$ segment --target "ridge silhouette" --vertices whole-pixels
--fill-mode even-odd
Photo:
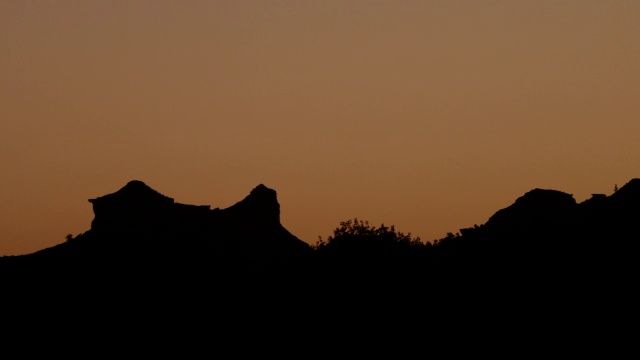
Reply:
[[[153,189],[140,180],[132,180],[116,192],[90,199],[95,216],[88,231],[55,246],[25,255],[0,257],[0,265],[9,272],[13,266],[21,267],[21,273],[29,273],[29,269],[46,266],[48,273],[70,270],[80,265],[99,272],[102,266],[112,269],[114,263],[120,264],[116,272],[132,271],[140,267],[152,266],[160,269],[167,264],[181,262],[180,268],[209,267],[261,268],[261,270],[304,266],[306,271],[313,271],[312,265],[327,269],[334,266],[321,263],[335,261],[337,252],[356,254],[386,245],[372,241],[362,241],[340,246],[311,246],[290,233],[280,222],[280,209],[276,191],[260,183],[244,199],[225,209],[179,203]],[[584,264],[586,257],[606,254],[618,258],[623,257],[626,243],[638,238],[637,218],[640,213],[640,179],[633,179],[611,195],[597,194],[578,204],[572,195],[560,191],[535,188],[520,197],[511,205],[498,211],[483,225],[466,228],[430,243],[413,243],[411,254],[401,257],[392,251],[393,241],[377,251],[380,257],[388,256],[381,264],[411,268],[416,271],[429,271],[438,266],[461,272],[472,266],[477,270],[506,266],[534,269],[542,258],[549,268],[568,262]],[[358,256],[340,257],[352,267],[376,265],[359,263]],[[616,261],[615,266],[623,265]]]
[[[4,259],[18,264],[24,261],[25,265],[22,271],[28,274],[30,267],[46,266],[49,272],[63,271],[68,276],[73,276],[73,270],[81,266],[86,270],[99,272],[108,271],[114,275],[129,274],[143,267],[152,267],[159,271],[173,263],[174,271],[210,266],[222,266],[277,267],[285,263],[302,260],[313,252],[310,246],[290,233],[280,224],[280,210],[275,191],[261,184],[254,188],[247,197],[226,209],[214,208],[204,205],[193,205],[177,203],[174,199],[160,193],[138,180],[132,180],[116,192],[89,200],[92,205],[95,216],[89,230],[58,245],[29,254]]]
[[[133,310],[145,319],[145,325],[156,324],[158,311],[173,321],[188,318],[213,322],[226,329],[242,324],[285,324],[290,329],[312,329],[348,321],[352,328],[368,333],[381,330],[381,325],[395,327],[436,320],[438,316],[479,323],[499,322],[508,327],[556,322],[560,315],[564,324],[582,332],[594,329],[592,323],[612,327],[611,319],[625,317],[638,300],[633,285],[638,272],[636,243],[640,237],[640,179],[633,179],[610,195],[597,194],[578,204],[572,195],[557,190],[533,189],[515,200],[513,204],[495,212],[485,224],[464,228],[432,242],[424,242],[384,225],[377,227],[357,219],[342,222],[329,239],[310,246],[282,227],[277,192],[260,183],[242,200],[225,209],[179,203],[135,179],[114,193],[90,199],[95,216],[89,230],[65,242],[30,254],[0,257],[0,270],[6,298],[61,300],[65,314],[82,315],[88,306],[106,309],[101,321],[127,321]],[[76,300],[90,298],[93,302],[83,303]],[[591,309],[585,319],[584,308]]]

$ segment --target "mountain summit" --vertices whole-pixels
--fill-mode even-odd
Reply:
[[[92,222],[91,230],[98,231],[111,231],[121,228],[126,228],[130,226],[139,226],[143,224],[151,225],[155,222],[164,221],[169,217],[175,208],[175,202],[172,198],[165,196],[154,190],[141,181],[137,180],[132,180],[119,190],[113,193],[89,200],[93,204],[94,218]]]
[[[176,228],[193,225],[204,228],[223,228],[227,226],[221,222],[226,221],[251,225],[248,229],[238,229],[240,232],[253,229],[257,225],[262,225],[261,231],[283,228],[280,222],[280,209],[276,191],[261,184],[256,187],[241,201],[226,209],[216,208],[212,210],[209,205],[193,205],[177,203],[174,199],[158,192],[139,180],[133,180],[116,192],[88,200],[92,203],[95,217],[92,223],[91,231],[115,231],[122,229],[129,231],[145,226],[170,227]],[[189,229],[179,229],[184,232]]]
[[[53,272],[57,269],[70,272],[80,269],[94,273],[117,273],[123,275],[129,272],[140,273],[140,269],[163,271],[169,269],[174,274],[186,271],[192,274],[210,272],[212,268],[224,271],[231,269],[255,269],[283,267],[294,262],[304,261],[312,252],[311,246],[290,233],[280,222],[280,209],[276,191],[261,184],[257,186],[242,200],[227,209],[213,208],[208,205],[194,205],[178,203],[172,198],[162,194],[139,180],[132,180],[115,192],[90,199],[95,215],[89,230],[58,245],[11,259],[26,264],[38,264],[40,270],[43,266]]]

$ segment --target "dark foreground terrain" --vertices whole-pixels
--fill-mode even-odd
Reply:
[[[373,338],[400,335],[408,342],[411,335],[473,331],[484,338],[490,328],[498,336],[530,346],[537,340],[544,348],[554,342],[568,344],[567,332],[593,344],[594,339],[626,345],[627,338],[610,327],[634,321],[637,304],[636,292],[638,267],[636,244],[640,238],[640,179],[633,179],[611,195],[596,194],[590,199],[578,204],[569,193],[534,188],[494,215],[484,224],[463,229],[428,244],[389,227],[377,227],[357,219],[343,222],[328,239],[310,247],[282,226],[276,192],[260,184],[246,198],[226,209],[177,203],[139,181],[132,181],[116,192],[90,200],[96,215],[89,230],[55,246],[28,255],[0,257],[4,305],[9,313],[71,324],[77,329],[116,328],[119,334],[131,336],[139,331],[161,338],[187,333],[195,338],[206,333],[211,341],[260,334],[273,345],[290,337],[305,342],[322,335],[324,340],[346,341],[352,336],[364,336],[370,349]],[[540,337],[518,337],[524,331],[536,333]]]

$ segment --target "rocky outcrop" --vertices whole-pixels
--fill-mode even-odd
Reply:
[[[219,215],[222,220],[242,219],[243,222],[248,222],[256,224],[262,224],[268,226],[280,224],[280,206],[277,200],[277,194],[275,190],[267,188],[264,184],[260,184],[251,191],[250,194],[241,201],[228,208],[223,210]]]
[[[173,198],[165,196],[154,190],[141,181],[133,179],[122,188],[114,193],[88,200],[93,204],[94,218],[91,225],[91,230],[97,232],[112,232],[131,231],[143,227],[152,227],[157,226],[164,227],[170,224],[176,226],[187,225],[189,219],[205,220],[211,213],[210,206],[199,206],[176,203]]]
[[[504,209],[498,211],[487,221],[486,226],[492,228],[500,228],[504,230],[511,229],[531,229],[539,227],[542,225],[558,225],[570,217],[573,211],[575,211],[577,204],[572,195],[557,190],[535,189],[528,192],[518,199],[510,206]]]
[[[633,179],[609,196],[602,194],[592,194],[591,198],[580,203],[576,202],[572,195],[557,190],[537,189],[531,190],[520,197],[511,205],[496,212],[484,225],[471,228],[461,229],[461,233],[470,236],[477,236],[480,232],[484,238],[508,238],[514,241],[524,238],[534,238],[548,240],[564,238],[579,238],[584,240],[592,238],[600,239],[607,234],[616,235],[628,234],[634,228],[633,224],[640,218],[640,179]]]
[[[208,205],[193,205],[178,203],[173,198],[163,195],[139,180],[132,180],[116,192],[88,200],[93,206],[94,218],[88,231],[64,243],[25,256],[25,258],[47,259],[59,263],[81,262],[85,266],[116,266],[125,268],[130,264],[140,267],[198,268],[231,266],[237,267],[301,261],[313,252],[311,247],[284,228],[280,222],[280,209],[276,191],[261,184],[254,188],[246,198],[226,209],[212,208]]]
[[[230,207],[223,209],[215,209],[212,213],[210,224],[213,232],[216,236],[225,240],[225,246],[240,249],[240,253],[253,258],[267,258],[275,260],[283,256],[293,261],[304,260],[312,251],[310,246],[292,234],[280,224],[280,208],[276,191],[261,184],[252,190],[248,196]]]
[[[571,195],[557,190],[534,189],[521,196],[511,205],[498,211],[483,225],[460,229],[460,235],[441,239],[439,251],[446,254],[446,263],[464,267],[489,268],[495,265],[496,274],[503,274],[504,268],[512,272],[519,268],[521,274],[527,272],[535,275],[564,273],[567,268],[596,270],[603,274],[605,267],[610,274],[614,268],[620,275],[635,262],[633,245],[640,236],[640,183],[640,179],[633,179],[611,195],[597,194],[578,204]],[[594,272],[588,275],[598,276]]]

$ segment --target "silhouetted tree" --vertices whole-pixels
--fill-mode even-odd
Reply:
[[[319,249],[341,242],[348,241],[362,243],[361,245],[387,244],[390,245],[394,244],[408,246],[422,246],[424,245],[419,237],[412,237],[410,232],[406,233],[396,231],[394,225],[388,226],[382,224],[378,227],[370,225],[368,221],[355,218],[354,219],[340,222],[340,226],[333,230],[333,235],[329,236],[325,242],[320,235],[318,240],[314,245],[314,249]]]
[[[313,247],[320,258],[330,262],[335,262],[343,264],[370,264],[388,265],[397,264],[403,260],[418,259],[429,247],[418,237],[412,237],[411,233],[404,233],[396,230],[394,225],[386,226],[382,224],[378,227],[370,225],[368,221],[355,218],[352,220],[342,221],[338,227],[334,229],[333,234],[324,240],[320,237]]]

